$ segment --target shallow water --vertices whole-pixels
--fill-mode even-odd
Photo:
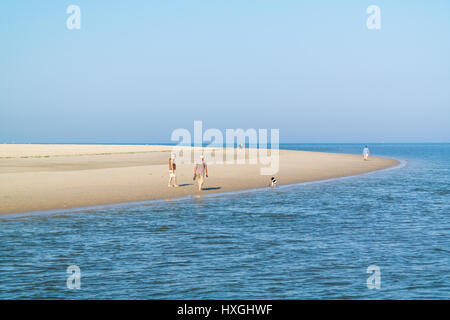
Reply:
[[[450,222],[450,144],[375,144],[370,146],[373,154],[404,159],[405,167],[320,183],[298,185],[284,188],[168,202],[154,202],[5,218],[0,218],[0,299],[34,299],[39,298],[86,299],[162,299],[285,299],[350,299],[425,299],[450,299]],[[287,149],[350,153],[360,153],[361,144],[288,144],[279,147]],[[68,289],[66,268],[75,264],[81,268],[81,290]],[[371,275],[365,272],[369,265],[377,265],[381,271],[381,288],[369,290],[365,281]]]

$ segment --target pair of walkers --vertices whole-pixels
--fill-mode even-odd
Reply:
[[[197,180],[198,186],[198,190],[200,191],[202,190],[202,186],[204,182],[205,176],[208,177],[207,165],[206,164],[204,160],[204,156],[202,155],[201,154],[200,159],[197,163],[194,168],[194,180]],[[168,187],[178,187],[177,183],[176,182],[176,169],[175,156],[173,153],[169,159],[169,178]]]

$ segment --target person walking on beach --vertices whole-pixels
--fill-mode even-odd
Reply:
[[[175,172],[176,168],[175,159],[175,154],[171,154],[170,158],[169,159],[169,178],[168,187],[172,187],[172,181],[173,183],[173,187],[178,187],[177,183],[176,182],[176,176]]]
[[[204,178],[205,176],[208,177],[207,166],[204,160],[204,156],[202,154],[200,157],[200,160],[196,165],[194,169],[194,180],[197,179],[198,186],[198,190],[200,191],[202,190],[202,186],[204,182]]]
[[[366,145],[363,150],[363,157],[365,161],[369,159],[368,158],[370,153],[368,146]]]

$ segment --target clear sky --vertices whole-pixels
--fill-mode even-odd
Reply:
[[[425,1],[359,0],[350,1],[250,0],[201,0],[94,1],[90,0],[46,1],[1,0],[0,7],[0,143],[77,142],[142,143],[169,142],[171,132],[178,127],[192,130],[194,120],[203,120],[203,128],[279,128],[281,142],[450,142],[450,0]],[[366,8],[373,4],[381,7],[381,30],[368,30]],[[68,30],[66,7],[77,4],[81,10],[81,30]]]

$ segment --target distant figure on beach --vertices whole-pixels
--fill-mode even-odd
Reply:
[[[168,187],[172,187],[172,181],[174,187],[178,187],[177,183],[176,182],[176,172],[175,174],[176,169],[175,158],[175,154],[171,154],[170,158],[169,159],[169,178]]]
[[[208,177],[207,166],[204,160],[204,156],[202,154],[200,157],[200,160],[196,165],[194,169],[194,180],[197,179],[198,186],[198,190],[200,191],[202,190],[202,186],[204,182],[204,178],[205,176]]]
[[[363,150],[363,154],[362,152],[364,160],[368,160],[368,159],[370,152],[368,146],[366,145]]]

